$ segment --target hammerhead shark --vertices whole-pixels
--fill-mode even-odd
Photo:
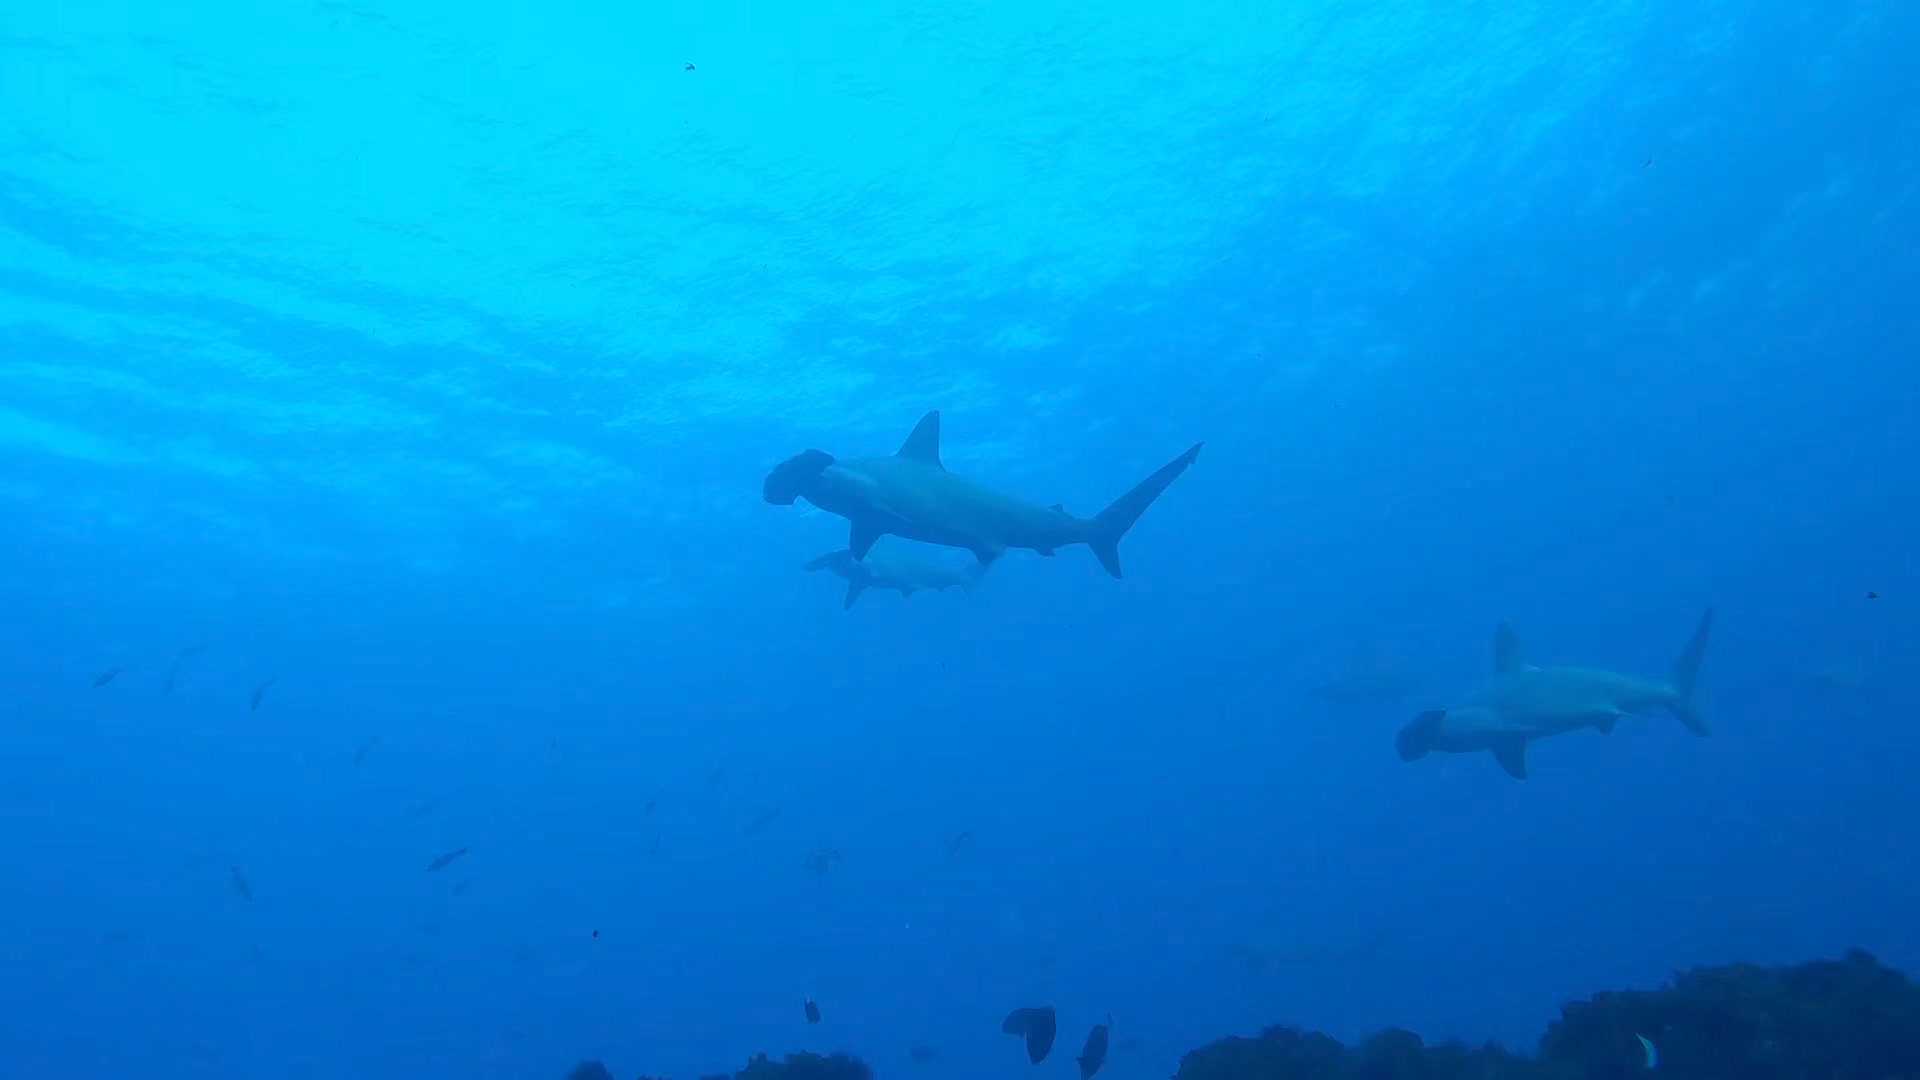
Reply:
[[[905,598],[922,589],[941,591],[957,586],[970,595],[989,567],[976,561],[961,569],[915,557],[896,544],[877,545],[864,560],[857,560],[845,549],[819,556],[805,565],[807,571],[829,570],[848,582],[842,609],[850,611],[863,591],[870,588],[897,591]]]
[[[940,460],[940,416],[937,410],[926,413],[894,456],[839,461],[819,449],[810,449],[776,466],[765,479],[762,496],[770,504],[790,505],[799,498],[850,521],[849,556],[862,561],[880,536],[891,534],[928,543],[970,550],[981,565],[991,564],[1006,548],[1026,548],[1051,557],[1059,547],[1086,543],[1112,577],[1123,577],[1117,543],[1152,503],[1197,457],[1204,444],[1200,442],[1135,486],[1092,519],[1077,518],[1057,504],[1047,509],[1029,504],[947,471]]]
[[[1526,663],[1517,633],[1503,621],[1495,636],[1495,678],[1455,708],[1425,711],[1400,731],[1395,745],[1401,760],[1414,761],[1432,752],[1465,753],[1489,750],[1510,777],[1527,778],[1525,751],[1530,740],[1590,727],[1609,735],[1619,719],[1656,708],[1666,708],[1693,734],[1706,737],[1709,729],[1692,704],[1699,668],[1714,623],[1715,611],[1708,607],[1667,679],[1641,678],[1598,669],[1567,667],[1538,667]]]

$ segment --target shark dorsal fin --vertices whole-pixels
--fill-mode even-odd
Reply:
[[[945,470],[940,458],[940,415],[937,409],[924,415],[899,449],[896,455]]]
[[[1496,633],[1495,652],[1495,674],[1506,674],[1522,670],[1526,667],[1523,650],[1516,631],[1509,623],[1502,621],[1499,625]]]

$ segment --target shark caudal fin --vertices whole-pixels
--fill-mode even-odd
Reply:
[[[1396,740],[1396,749],[1401,761],[1413,761],[1422,758],[1430,752],[1442,728],[1446,715],[1446,710],[1430,710],[1422,713],[1400,730]]]
[[[1671,707],[1673,713],[1689,731],[1698,736],[1708,736],[1709,728],[1696,710],[1693,701],[1700,665],[1711,634],[1716,615],[1715,609],[1709,607],[1704,612],[1692,637],[1674,665],[1671,678],[1675,699]]]
[[[1088,522],[1089,535],[1086,541],[1108,573],[1115,578],[1123,577],[1118,550],[1119,541],[1160,494],[1196,460],[1205,443],[1197,443],[1182,455],[1162,467],[1111,504]]]

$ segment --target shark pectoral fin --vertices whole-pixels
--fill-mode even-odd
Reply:
[[[1525,668],[1524,653],[1517,633],[1509,623],[1502,621],[1496,630],[1495,655],[1495,674],[1505,674],[1519,671]]]
[[[903,599],[911,597],[918,589],[912,586],[900,588],[900,592]]]
[[[866,587],[863,583],[856,581],[849,581],[843,600],[843,611],[851,610]]]
[[[940,458],[940,413],[936,409],[924,415],[895,455],[945,470]]]
[[[1525,757],[1527,741],[1524,737],[1514,736],[1495,743],[1490,749],[1500,766],[1513,778],[1523,780],[1527,778],[1527,770]]]
[[[992,564],[1004,551],[1004,546],[996,543],[978,543],[969,548],[975,556],[978,563],[984,566]]]
[[[856,519],[851,522],[848,554],[855,560],[864,559],[873,546],[884,533],[880,528],[869,523]]]

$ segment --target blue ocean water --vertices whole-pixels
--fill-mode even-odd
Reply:
[[[450,5],[423,0],[146,5],[80,0],[0,12],[0,1077],[549,1077],[592,1055],[626,1076],[726,1072],[757,1051],[849,1049],[887,1076],[1026,1075],[1007,1010],[1054,1003],[1065,1047],[1112,1014],[1114,1080],[1164,1077],[1200,1041],[1281,1021],[1350,1034],[1386,1025],[1526,1046],[1562,999],[1727,959],[1794,961],[1862,945],[1899,967],[1920,964],[1916,814],[1920,344],[1920,13],[1909,4],[1491,0],[1445,3]],[[1128,534],[1117,581],[1082,547],[1005,554],[973,592],[868,593],[843,612],[842,581],[801,567],[848,542],[840,517],[761,499],[767,469],[802,450],[887,455],[929,409],[942,411],[946,467],[1024,498],[1089,515],[1195,441],[1207,449]],[[1663,714],[1537,742],[1523,783],[1479,753],[1398,760],[1395,732],[1491,678],[1495,625],[1509,619],[1536,660],[1663,674],[1707,605],[1720,610],[1699,693],[1714,735],[1699,740]]]

